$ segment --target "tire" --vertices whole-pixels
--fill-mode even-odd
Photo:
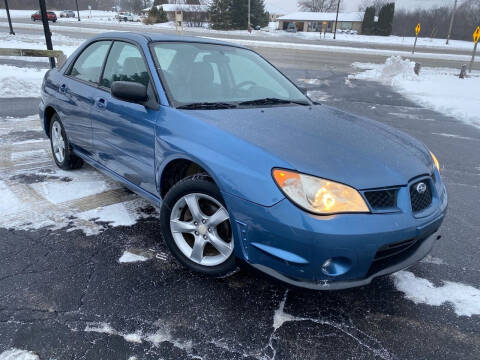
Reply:
[[[169,190],[162,204],[160,220],[162,227],[162,235],[171,252],[183,266],[195,272],[210,276],[217,277],[227,275],[236,269],[236,261],[234,253],[234,242],[231,225],[230,218],[223,199],[217,186],[205,175],[198,174],[180,181]],[[198,209],[191,212],[191,208],[195,202]],[[198,250],[194,254],[194,247]],[[212,214],[218,215],[215,219]],[[178,231],[173,232],[174,227]],[[193,215],[196,211],[198,216]]]
[[[83,160],[75,155],[72,150],[70,143],[69,143],[62,123],[58,115],[59,114],[54,114],[51,119],[49,132],[50,136],[50,141],[52,153],[55,162],[58,167],[64,170],[71,170],[79,168],[83,165]]]

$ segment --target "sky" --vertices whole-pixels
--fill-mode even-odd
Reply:
[[[435,6],[446,5],[452,5],[453,7],[454,0],[395,0],[396,6],[398,8],[419,8],[417,7],[427,8]],[[297,0],[264,0],[267,5],[267,9],[271,8],[284,13],[289,13],[297,11]],[[342,5],[344,11],[358,11],[358,6],[362,0],[341,0]]]

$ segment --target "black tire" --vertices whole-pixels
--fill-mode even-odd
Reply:
[[[50,126],[49,130],[52,155],[55,162],[58,167],[64,170],[71,170],[80,168],[83,164],[83,160],[75,155],[70,144],[66,135],[65,130],[58,114],[54,114],[50,121]],[[65,146],[63,162],[58,160],[55,154],[53,142],[52,130],[55,123],[59,123],[61,130],[61,135],[63,139]]]
[[[174,206],[177,201],[184,196],[193,193],[199,193],[207,195],[215,199],[226,208],[222,195],[216,185],[212,182],[208,176],[202,174],[198,174],[181,180],[170,189],[163,200],[160,219],[163,239],[164,239],[171,252],[180,263],[187,268],[195,272],[214,277],[219,277],[224,276],[236,270],[237,266],[234,251],[231,254],[223,263],[213,266],[206,266],[194,262],[184,255],[175,242],[170,229],[170,217]],[[232,242],[234,241],[232,236]]]

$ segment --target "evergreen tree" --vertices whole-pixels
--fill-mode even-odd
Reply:
[[[362,34],[366,35],[370,35],[374,34],[375,28],[375,6],[371,6],[366,8],[362,24]]]
[[[152,7],[148,14],[148,23],[161,23],[168,22],[168,18],[166,13],[163,9],[162,7],[152,6]]]
[[[232,28],[232,6],[235,0],[212,0],[209,8],[210,24],[213,29],[226,30]]]
[[[248,29],[248,1],[233,0],[230,13],[230,16],[232,20],[232,29]],[[265,11],[264,4],[264,0],[251,0],[250,9],[250,21],[253,28],[257,26],[263,27],[268,25],[268,15]]]
[[[267,26],[269,22],[269,18],[268,14],[265,10],[265,7],[264,0],[251,0],[251,25],[254,27],[259,26],[263,27]]]
[[[388,3],[380,8],[378,23],[376,29],[376,34],[379,35],[388,36],[392,34],[392,28],[394,17],[395,7],[395,3]]]
[[[164,5],[162,4],[167,4],[170,2],[167,0],[154,0],[153,6]]]

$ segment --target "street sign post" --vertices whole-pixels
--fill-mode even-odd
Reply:
[[[413,55],[415,52],[416,45],[417,41],[419,32],[420,34],[421,29],[421,25],[419,22],[415,28],[415,33],[416,35],[414,44],[412,52]]]
[[[478,42],[480,39],[480,26],[477,26],[477,27],[473,34],[474,47],[472,55],[472,58],[469,67],[469,73],[471,73],[473,65],[475,59]]]
[[[181,30],[182,35],[184,30],[183,27],[183,11],[175,11],[175,22],[176,30],[177,34],[179,31],[179,27]]]

